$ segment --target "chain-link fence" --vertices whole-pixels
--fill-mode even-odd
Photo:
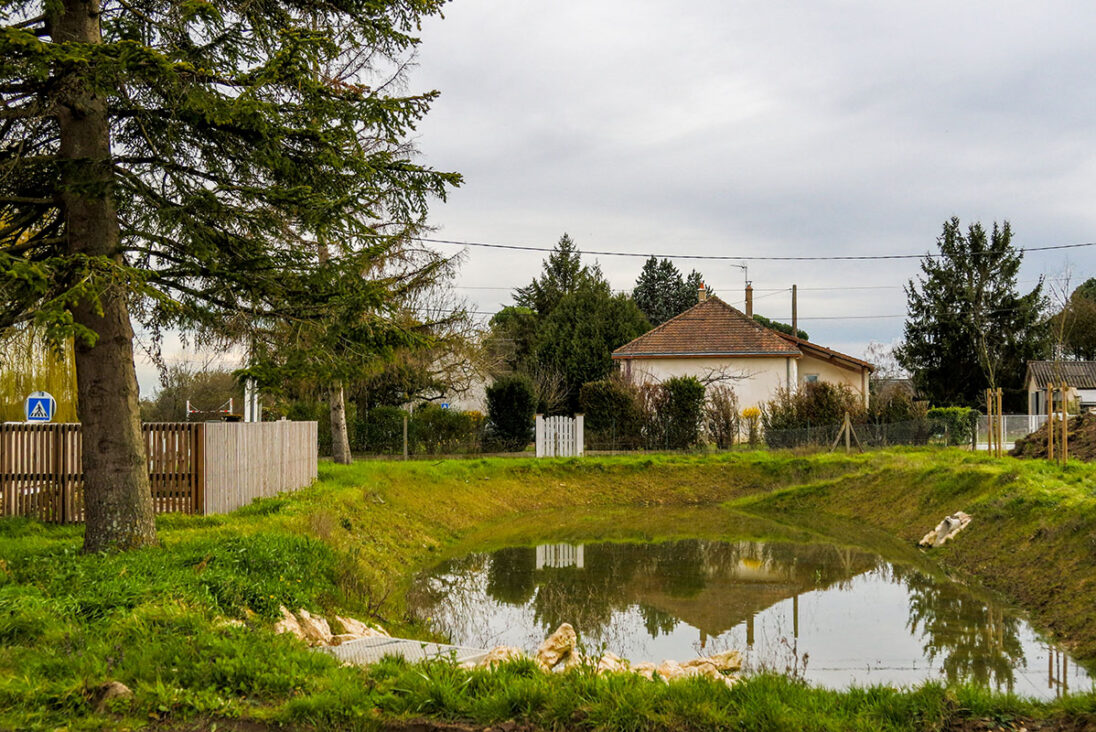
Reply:
[[[1001,424],[1002,446],[1007,450],[1012,448],[1017,440],[1037,431],[1047,420],[1047,415],[1003,415]],[[976,424],[976,441],[977,449],[984,450],[988,449],[990,430],[987,415],[979,415]]]
[[[951,446],[985,450],[989,432],[986,415],[980,415],[969,425],[950,420],[927,417],[914,420],[886,423],[866,422],[852,423],[851,447],[880,448],[896,446]],[[493,443],[480,423],[474,429],[446,430],[411,422],[408,429],[409,457],[482,455],[487,454],[527,454],[523,453],[504,453]],[[672,451],[678,448],[670,443],[665,434],[645,434],[632,419],[619,425],[610,419],[605,430],[585,430],[585,452],[590,453],[623,453],[645,451]],[[841,434],[842,422],[815,425],[810,424],[798,429],[766,430],[758,427],[753,448],[827,450],[835,446],[842,450],[846,441]],[[400,457],[403,453],[403,420],[390,417],[367,425],[359,423],[357,432],[352,434],[352,451],[362,457]],[[1004,444],[1008,450],[1016,440],[1037,430],[1046,420],[1046,415],[1005,415],[1003,419]],[[701,441],[696,447],[711,450],[751,448],[748,426],[744,420],[738,433],[717,439],[703,431]]]
[[[973,424],[956,424],[953,420],[922,418],[908,421],[885,423],[869,422],[853,423],[849,442],[852,447],[874,448],[935,445],[972,448],[976,445]],[[842,432],[843,422],[808,425],[796,429],[768,430],[758,427],[752,447],[776,449],[829,449],[835,446],[843,448],[845,441]],[[594,432],[587,430],[586,447],[587,452],[626,452],[639,450],[662,451],[671,448],[650,441],[646,436],[629,431],[621,435],[610,421],[610,429]],[[705,444],[698,446],[710,449],[741,449],[751,447],[748,424],[744,421],[741,430],[719,444],[709,435]]]

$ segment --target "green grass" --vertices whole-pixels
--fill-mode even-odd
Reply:
[[[391,661],[368,671],[339,665],[270,630],[279,605],[374,619],[399,635],[429,637],[408,614],[403,596],[415,571],[473,548],[573,539],[660,540],[688,537],[728,538],[728,509],[750,513],[734,522],[755,537],[856,543],[909,562],[930,563],[998,591],[1028,611],[1036,625],[1071,645],[1081,660],[1096,660],[1096,496],[1096,466],[1071,465],[1063,471],[1050,465],[940,450],[900,450],[849,456],[757,452],[715,456],[655,455],[550,460],[508,459],[359,463],[345,468],[323,463],[318,485],[290,496],[264,500],[226,517],[160,516],[161,547],[112,556],[81,555],[82,529],[9,519],[0,523],[0,729],[168,726],[221,718],[310,727],[373,728],[395,720],[422,717],[487,724],[512,719],[547,729],[924,729],[971,717],[992,720],[1055,716],[1081,723],[1096,721],[1092,694],[1046,705],[964,688],[820,690],[780,677],[754,677],[729,690],[702,680],[664,685],[627,677],[605,679],[582,673],[546,676],[521,663],[495,673],[459,671],[445,664],[409,666]],[[953,543],[926,558],[910,545],[948,512],[970,511],[976,522]],[[106,680],[121,680],[136,693],[97,713],[93,690]]]

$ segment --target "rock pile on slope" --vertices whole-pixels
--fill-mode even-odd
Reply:
[[[634,664],[608,651],[598,658],[582,657],[577,647],[577,635],[570,623],[564,623],[543,642],[532,658],[543,671],[551,671],[558,667],[569,668],[584,665],[593,668],[597,674],[618,673],[634,673],[653,680],[657,678],[663,681],[702,676],[722,682],[730,686],[737,682],[737,677],[731,674],[740,670],[742,665],[741,655],[735,650],[682,662],[664,659],[661,663],[645,662]],[[492,668],[502,662],[527,657],[520,649],[506,646],[499,646],[490,650],[484,658],[468,667],[481,668]]]
[[[1096,414],[1088,413],[1068,419],[1068,454],[1070,458],[1091,461],[1096,460]],[[1009,453],[1015,457],[1041,459],[1047,459],[1047,426],[1045,422],[1039,429],[1027,436],[1016,441],[1015,446]],[[1055,450],[1059,450],[1061,423],[1057,420],[1054,425],[1056,433]]]
[[[329,622],[325,618],[313,615],[303,608],[299,609],[296,614],[281,606],[282,619],[275,624],[275,631],[279,633],[289,633],[313,646],[336,646],[348,641],[362,638],[382,636],[387,637],[388,633],[378,626],[370,626],[359,620],[336,615],[333,619],[343,629],[343,633],[334,633]]]

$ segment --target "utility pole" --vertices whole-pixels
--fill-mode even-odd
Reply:
[[[793,284],[791,289],[792,297],[792,336],[798,338],[797,315],[797,285]]]

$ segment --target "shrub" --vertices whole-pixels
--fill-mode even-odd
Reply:
[[[781,447],[795,444],[800,441],[786,432],[792,430],[807,430],[841,424],[847,412],[853,422],[863,422],[866,416],[861,396],[846,385],[819,381],[806,383],[795,392],[780,388],[774,398],[763,406],[761,418],[767,444],[771,447]]]
[[[730,448],[736,441],[740,433],[741,421],[738,409],[738,403],[736,393],[730,387],[723,385],[715,385],[708,390],[705,412],[707,433],[712,443],[722,449]]]
[[[488,437],[492,446],[511,451],[523,451],[532,438],[536,399],[534,389],[526,377],[517,375],[498,378],[486,391],[488,414]]]
[[[390,406],[379,406],[368,410],[356,424],[355,437],[352,441],[354,448],[370,453],[389,454],[402,453],[403,445],[403,419],[407,413],[398,407]]]
[[[416,409],[411,418],[409,428],[410,449],[415,452],[432,454],[451,453],[478,449],[480,442],[480,432],[483,421],[481,414],[478,419],[474,413],[451,409],[446,409],[434,404],[425,404]]]
[[[704,414],[705,386],[695,377],[688,376],[671,378],[662,384],[666,394],[664,412],[661,416],[665,424],[666,446],[672,449],[683,449],[694,446],[699,442]]]
[[[979,414],[975,409],[964,407],[936,407],[928,410],[927,416],[933,426],[933,433],[946,438],[946,445],[967,445],[973,442],[975,428]]]
[[[607,446],[613,449],[634,449],[642,445],[644,416],[639,404],[636,388],[620,380],[610,379],[585,383],[580,390],[579,401],[585,417],[586,442],[591,445]]]

